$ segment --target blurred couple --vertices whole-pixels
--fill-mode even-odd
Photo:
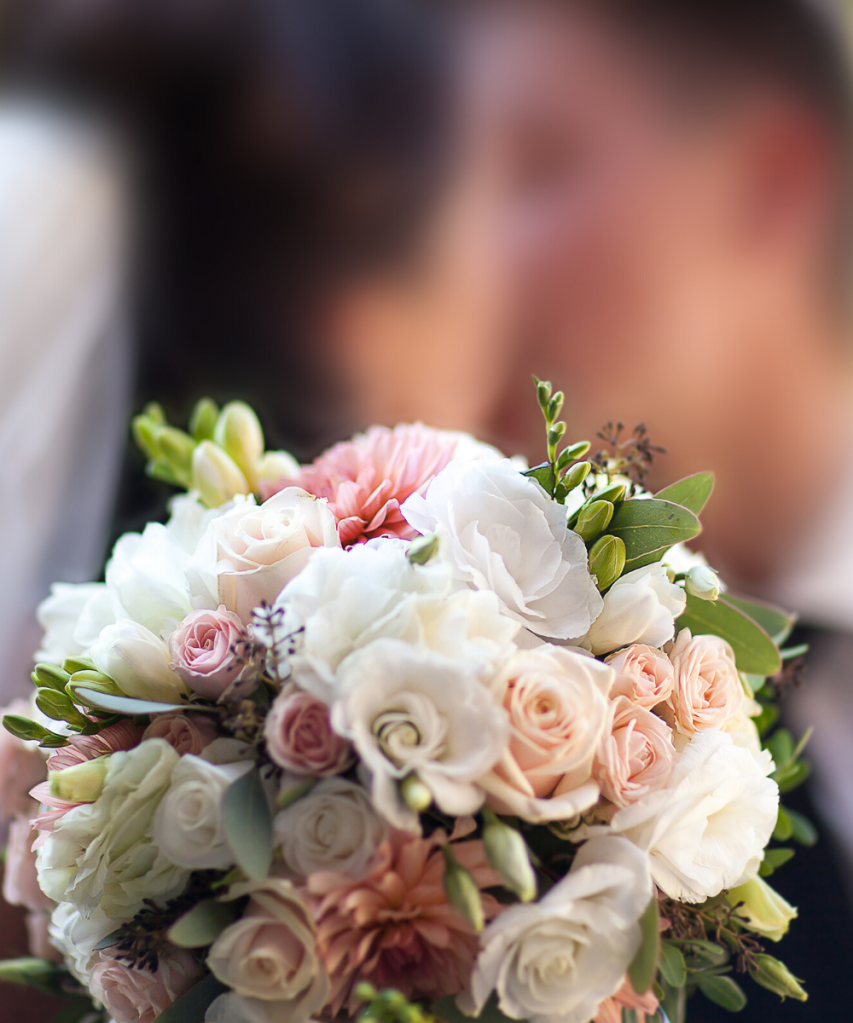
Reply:
[[[2,535],[18,532],[19,588],[0,605],[0,618],[17,637],[50,578],[97,575],[117,491],[115,532],[149,516],[159,493],[119,482],[125,421],[136,402],[157,397],[179,417],[201,394],[252,399],[281,444],[306,457],[347,430],[410,419],[466,430],[540,461],[539,424],[529,398],[531,370],[566,389],[570,433],[593,438],[605,421],[646,422],[653,439],[671,452],[657,464],[661,483],[707,468],[718,473],[703,546],[728,579],[799,610],[814,648],[808,682],[785,701],[792,728],[816,726],[814,798],[825,841],[790,865],[786,890],[804,909],[785,956],[812,992],[806,1007],[755,998],[747,1018],[818,1020],[846,1011],[853,873],[853,341],[849,288],[853,277],[853,82],[842,0],[486,0],[445,4],[398,0],[252,0],[204,4],[39,0],[8,16],[5,102],[0,119],[0,443]],[[71,515],[91,522],[91,547],[70,552],[61,540]],[[691,1019],[716,1019],[714,1008],[696,1004]],[[83,459],[72,473],[59,445]],[[112,409],[99,396],[125,395]]]

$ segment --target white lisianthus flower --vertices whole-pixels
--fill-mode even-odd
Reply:
[[[83,916],[79,910],[69,902],[62,902],[56,906],[50,917],[49,932],[51,943],[61,954],[71,973],[84,987],[88,987],[90,971],[98,957],[96,946],[118,928],[122,922],[107,917],[102,911],[95,909],[89,916]]]
[[[223,604],[247,624],[251,623],[253,610],[263,602],[274,603],[284,586],[304,570],[316,548],[340,546],[335,518],[325,503],[297,488],[288,488],[258,506],[252,497],[235,499],[232,509],[212,520],[188,566],[188,576],[191,590],[207,607],[216,608]]]
[[[472,661],[485,669],[500,660],[510,649],[519,624],[501,613],[494,594],[478,593],[456,585],[450,567],[435,561],[425,566],[412,565],[406,556],[409,544],[388,538],[359,545],[348,551],[330,549],[318,551],[306,569],[282,592],[281,606],[287,610],[287,630],[302,630],[300,647],[290,661],[293,681],[329,704],[338,692],[338,670],[348,656],[380,638],[400,639],[425,649]]]
[[[67,658],[83,655],[97,638],[103,628],[126,616],[117,599],[104,583],[81,584],[70,584],[58,583],[52,586],[50,595],[39,605],[38,620],[44,631],[40,649],[35,656],[36,662],[46,662],[61,665]]]
[[[188,686],[172,668],[169,650],[165,643],[147,628],[129,619],[125,619],[104,629],[89,653],[98,670],[113,679],[124,694],[137,699],[176,704],[191,693]]]
[[[365,767],[372,775],[372,797],[377,810],[393,825],[404,830],[417,829],[417,816],[402,803],[397,785],[413,774],[428,788],[441,811],[456,816],[474,813],[483,805],[484,792],[476,783],[489,772],[504,751],[508,734],[507,715],[465,663],[419,651],[404,642],[382,639],[348,660],[341,674],[343,696],[332,706],[332,728],[353,743]]]
[[[542,1023],[588,1023],[596,1014],[601,1003],[618,991],[641,942],[639,919],[653,896],[647,855],[621,838],[596,838],[581,847],[568,875],[548,892],[538,903],[511,906],[489,925],[481,937],[482,949],[473,972],[470,991],[460,997],[460,1009],[478,1016],[494,991],[500,1011],[511,1019]]]
[[[184,755],[173,770],[170,787],[159,806],[154,819],[153,836],[155,843],[163,855],[173,863],[188,870],[227,869],[235,864],[234,856],[223,831],[222,816],[222,799],[232,783],[252,769],[252,762],[244,762],[218,766],[192,755]]]
[[[467,463],[454,461],[434,479],[425,497],[414,495],[402,507],[404,518],[421,533],[438,533],[442,540],[442,555],[450,561],[459,580],[479,590],[496,592],[504,611],[539,636],[566,640],[583,636],[602,610],[602,599],[590,575],[586,548],[580,537],[568,528],[566,509],[550,499],[535,480],[523,476],[509,460]]]
[[[300,881],[314,873],[330,872],[358,879],[365,875],[372,865],[377,849],[386,836],[387,828],[383,820],[375,813],[368,795],[360,785],[338,778],[322,781],[309,794],[278,814],[273,825],[275,838],[285,864]]]
[[[37,865],[39,884],[46,895],[58,902],[71,902],[86,918],[98,909],[114,920],[131,919],[142,907],[145,899],[169,899],[181,893],[189,873],[175,865],[160,853],[152,838],[153,819],[159,804],[169,787],[172,772],[180,757],[165,740],[146,740],[132,751],[111,754],[102,795],[93,803],[72,809],[59,820],[38,852]]]
[[[614,815],[610,828],[649,852],[652,874],[658,886],[672,899],[697,904],[750,880],[757,874],[778,816],[779,788],[768,775],[775,769],[769,752],[763,751],[756,755],[734,744],[730,735],[710,730],[696,734],[678,760],[667,785]]]
[[[586,643],[598,657],[635,644],[659,648],[671,640],[675,633],[675,620],[683,614],[686,606],[686,596],[682,588],[670,582],[665,567],[659,563],[626,574],[618,580],[609,591],[604,601],[604,609],[587,634]]]
[[[726,897],[729,905],[736,908],[736,918],[743,921],[747,928],[777,943],[788,933],[790,923],[799,916],[797,909],[792,906],[761,877],[755,877],[744,885],[730,891]]]

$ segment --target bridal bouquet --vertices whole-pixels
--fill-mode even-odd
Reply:
[[[467,436],[416,426],[372,429],[302,467],[284,452],[266,452],[259,422],[247,405],[200,403],[187,434],[169,425],[155,405],[134,423],[153,475],[189,491],[173,500],[169,521],[120,538],[101,584],[56,586],[40,613],[45,632],[34,673],[34,701],[8,710],[0,753],[3,811],[11,820],[4,894],[28,909],[35,957],[0,964],[0,978],[71,997],[61,1019],[142,1023],[304,1023],[356,1016],[389,1023],[528,1020],[534,1023],[639,1023],[658,1014],[679,1023],[695,990],[734,1012],[745,1005],[741,974],[784,997],[806,1000],[799,982],[765,947],[781,939],[797,912],[764,880],[814,837],[810,824],[778,801],[808,774],[802,743],[775,727],[775,696],[802,650],[784,649],[793,618],[725,591],[713,569],[682,545],[696,538],[714,478],[702,473],[651,496],[644,483],[656,450],[643,429],[606,428],[598,455],[587,442],[563,447],[562,396],[536,381],[547,432],[548,461],[532,470]]]

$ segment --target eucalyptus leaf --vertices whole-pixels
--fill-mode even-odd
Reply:
[[[664,942],[661,947],[660,966],[661,975],[668,985],[673,988],[679,988],[685,986],[687,979],[687,971],[683,953],[677,948],[668,942]]]
[[[224,832],[239,866],[249,878],[260,881],[267,877],[272,862],[273,848],[272,823],[270,812],[260,775],[256,768],[242,776],[228,788],[223,799],[222,813]]]
[[[710,472],[704,472],[689,477],[667,487],[656,495],[658,499],[680,505],[692,512],[697,516],[701,514],[713,493],[715,482],[714,474]]]
[[[755,622],[767,633],[777,646],[784,644],[789,637],[796,623],[796,616],[767,603],[749,600],[726,593],[723,599],[730,605],[736,608],[745,614]]]
[[[157,1017],[159,1023],[203,1023],[208,1009],[215,999],[228,991],[227,987],[219,982],[214,976],[208,975]]]
[[[793,836],[794,831],[793,826],[789,812],[784,808],[780,806],[772,838],[779,842],[785,842],[790,840]]]
[[[87,706],[127,716],[141,716],[166,713],[192,709],[190,705],[185,703],[175,704],[140,700],[127,697],[98,692],[84,688],[77,688],[74,697]]]
[[[199,903],[173,924],[168,933],[169,940],[179,947],[187,949],[205,948],[213,943],[225,928],[235,920],[239,911],[235,903],[224,903],[212,898]]]
[[[94,951],[102,951],[116,946],[122,939],[126,933],[123,926],[112,932],[95,945]]]
[[[778,648],[764,629],[740,610],[728,603],[727,598],[722,597],[716,602],[705,601],[688,595],[686,609],[678,623],[680,629],[688,628],[696,635],[716,635],[727,641],[732,648],[739,671],[748,675],[773,676],[781,670],[782,664]]]
[[[626,546],[627,560],[625,571],[629,572],[660,560],[669,549],[676,545],[693,539],[701,533],[701,524],[693,512],[679,505],[665,501],[652,499],[626,501],[619,508],[609,526],[608,532],[622,539]]]
[[[748,1002],[746,996],[738,984],[728,977],[703,974],[697,974],[696,979],[697,986],[708,999],[728,1012],[737,1013],[743,1010]]]
[[[628,976],[635,991],[642,996],[649,991],[656,977],[661,951],[658,902],[654,895],[640,919],[642,940],[641,945],[628,970]]]

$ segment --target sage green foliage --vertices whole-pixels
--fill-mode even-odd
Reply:
[[[701,533],[701,525],[697,516],[685,507],[655,498],[648,500],[632,500],[624,502],[617,511],[609,527],[609,533],[622,539],[625,544],[627,554],[626,571],[630,572],[661,560],[668,550],[677,544],[689,542]]]
[[[775,675],[783,668],[779,647],[757,621],[731,602],[727,595],[723,595],[715,602],[704,601],[688,595],[686,611],[678,621],[679,629],[689,628],[695,635],[716,635],[727,641],[732,648],[738,669],[745,674],[765,677]]]
[[[696,975],[696,982],[700,991],[711,1001],[727,1011],[737,1013],[743,1010],[747,1003],[747,998],[740,986],[731,977],[712,974],[700,974]]]
[[[224,834],[234,854],[237,864],[251,880],[262,881],[268,876],[272,862],[273,850],[272,820],[259,770],[254,768],[234,782],[226,791],[222,806],[222,819]]]
[[[659,925],[659,910],[657,896],[654,894],[640,920],[640,924],[642,939],[640,947],[628,970],[628,976],[635,991],[642,996],[652,988],[656,976],[661,955],[661,943]]]
[[[214,976],[208,975],[157,1017],[159,1023],[203,1023],[208,1009],[217,998],[228,991],[227,987],[219,982]]]
[[[173,924],[168,933],[168,939],[180,948],[191,949],[204,948],[212,945],[226,927],[230,925],[237,917],[239,912],[238,906],[232,902],[222,902],[216,899],[208,899],[199,903]]]

